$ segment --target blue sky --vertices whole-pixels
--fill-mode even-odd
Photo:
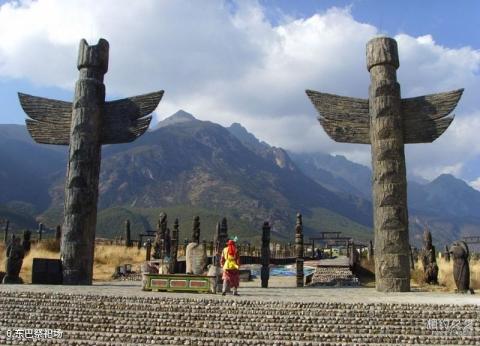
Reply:
[[[316,113],[303,92],[306,88],[359,97],[367,97],[369,78],[365,66],[365,44],[372,37],[383,34],[395,37],[399,45],[400,65],[398,76],[404,98],[465,87],[465,93],[456,111],[456,119],[444,135],[433,144],[407,147],[407,164],[410,173],[431,179],[442,173],[452,173],[480,189],[480,144],[476,144],[480,125],[480,104],[477,100],[480,92],[480,1],[388,1],[358,0],[344,1],[270,0],[248,1],[220,0],[199,1],[117,0],[53,0],[25,1],[16,4],[0,1],[0,123],[23,124],[25,117],[18,104],[17,91],[52,98],[71,100],[77,72],[75,65],[79,39],[85,38],[92,44],[102,36],[110,41],[110,67],[105,81],[109,98],[138,94],[164,88],[165,96],[155,113],[157,119],[163,119],[182,107],[200,119],[214,121],[226,126],[238,121],[262,140],[295,151],[320,151],[344,155],[351,160],[369,165],[370,153],[368,146],[338,144],[329,139],[316,121]]]
[[[390,35],[405,33],[414,36],[432,35],[437,43],[451,47],[456,48],[468,45],[478,49],[480,45],[479,25],[480,13],[480,1],[474,0],[449,1],[435,0],[403,0],[399,1],[379,0],[343,0],[339,1],[329,0],[299,0],[295,1],[285,0],[262,0],[261,3],[268,8],[269,18],[276,23],[279,18],[279,12],[297,17],[307,17],[335,6],[340,7],[351,7],[352,16],[358,21],[373,24],[382,31]]]

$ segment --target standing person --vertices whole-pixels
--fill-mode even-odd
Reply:
[[[239,284],[240,275],[239,274],[239,265],[240,267],[239,255],[235,243],[236,237],[235,240],[228,240],[227,246],[223,249],[221,259],[221,263],[223,270],[223,284],[222,295],[226,295],[227,286],[228,287],[232,288],[233,295],[237,296],[239,295],[237,291]]]

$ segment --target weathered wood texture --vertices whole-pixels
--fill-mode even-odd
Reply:
[[[397,46],[394,40],[386,38],[377,38],[370,41],[367,45],[367,63],[371,78],[370,93],[370,118],[373,170],[373,192],[375,248],[376,254],[375,266],[376,272],[376,288],[380,291],[410,291],[409,243],[408,225],[405,158],[404,154],[403,131],[400,109],[400,87],[396,79],[396,69],[398,65],[398,59]]]
[[[340,142],[372,144],[374,222],[375,234],[375,251],[376,283],[378,291],[408,291],[410,278],[409,267],[408,220],[404,144],[432,142],[442,134],[453,120],[453,116],[449,116],[461,97],[463,89],[401,100],[400,89],[396,76],[396,70],[399,66],[398,50],[395,40],[384,37],[372,39],[367,45],[367,68],[370,73],[371,81],[368,100],[333,95],[307,90],[306,92],[319,113],[319,120],[327,133],[333,139]]]
[[[70,128],[72,112],[72,103],[33,96],[21,93],[18,94],[20,103],[25,113],[33,120],[27,119],[26,124],[28,130],[34,140],[39,143],[47,144],[68,145],[70,141]]]
[[[73,103],[42,98],[19,93],[20,105],[31,119],[26,120],[27,128],[34,140],[40,143],[66,145],[70,145],[65,192],[63,234],[61,242],[61,254],[64,284],[91,284],[92,280],[95,231],[97,215],[98,185],[102,144],[130,142],[145,132],[152,118],[147,115],[154,110],[163,95],[162,91],[105,103],[105,86],[103,82],[104,76],[108,69],[109,43],[101,38],[97,45],[89,46],[85,39],[80,42],[77,66],[80,75],[75,87],[75,94]]]
[[[305,90],[308,96],[318,111],[319,115],[318,119],[321,124],[330,138],[338,142],[370,144],[369,127],[369,105],[368,100],[363,99],[339,96],[310,90]]]
[[[131,142],[144,133],[148,129],[152,116],[147,116],[154,111],[163,95],[163,91],[160,91],[147,94],[109,102],[106,102],[104,109],[105,109],[102,126],[101,141],[102,144],[110,144]]]
[[[101,144],[110,144],[131,142],[141,135],[147,130],[151,120],[151,116],[147,116],[154,111],[163,95],[163,91],[156,92],[109,102],[105,102],[103,112],[101,133],[100,140]],[[70,132],[72,109],[72,103],[33,96],[25,94],[19,93],[19,97],[22,108],[29,116],[32,120],[26,119],[27,128],[34,140],[40,143],[47,144],[68,145],[70,140]]]
[[[80,72],[80,77],[76,84],[71,123],[69,157],[65,193],[64,220],[63,228],[64,234],[61,247],[62,251],[63,279],[64,284],[91,284],[93,273],[93,263],[95,232],[97,213],[98,189],[101,154],[101,146],[100,137],[102,108],[105,101],[105,87],[103,83],[103,79],[108,67],[108,56],[109,46],[107,41],[101,39],[97,45],[90,46],[83,39],[80,44],[77,66]]]
[[[401,100],[401,111],[403,119],[404,135],[404,143],[408,144],[415,143],[428,143],[432,142],[440,136],[448,127],[454,119],[454,115],[449,116],[456,106],[463,92],[463,88],[459,90],[404,99]]]

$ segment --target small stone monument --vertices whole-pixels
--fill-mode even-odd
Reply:
[[[466,242],[462,241],[456,241],[451,245],[450,249],[450,253],[453,258],[453,274],[455,283],[457,288],[457,292],[461,293],[474,292],[470,288],[470,280],[469,257],[469,250]]]
[[[268,284],[270,271],[269,269],[270,259],[270,233],[271,229],[269,221],[265,221],[262,228],[262,237],[261,260],[261,284],[262,288],[268,288]]]
[[[7,261],[6,264],[6,273],[3,279],[3,284],[22,284],[23,280],[19,276],[23,262],[23,260],[25,253],[23,247],[20,243],[20,238],[13,236],[11,242],[8,246],[6,250]]]
[[[424,232],[423,241],[424,239],[424,246],[422,250],[421,258],[423,267],[424,275],[424,279],[426,283],[431,284],[438,284],[438,267],[436,261],[435,248],[432,244],[432,237],[430,231],[426,228]]]
[[[304,287],[304,251],[303,234],[303,230],[302,215],[298,212],[296,218],[297,216],[295,231],[296,258],[296,283],[297,287]]]

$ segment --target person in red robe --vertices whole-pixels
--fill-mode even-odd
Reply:
[[[231,288],[233,292],[233,295],[237,296],[239,295],[237,290],[238,288],[240,279],[239,270],[240,265],[239,254],[234,240],[228,240],[227,245],[223,250],[220,263],[223,269],[223,276],[222,274],[223,284],[222,295],[226,295],[227,287]]]

